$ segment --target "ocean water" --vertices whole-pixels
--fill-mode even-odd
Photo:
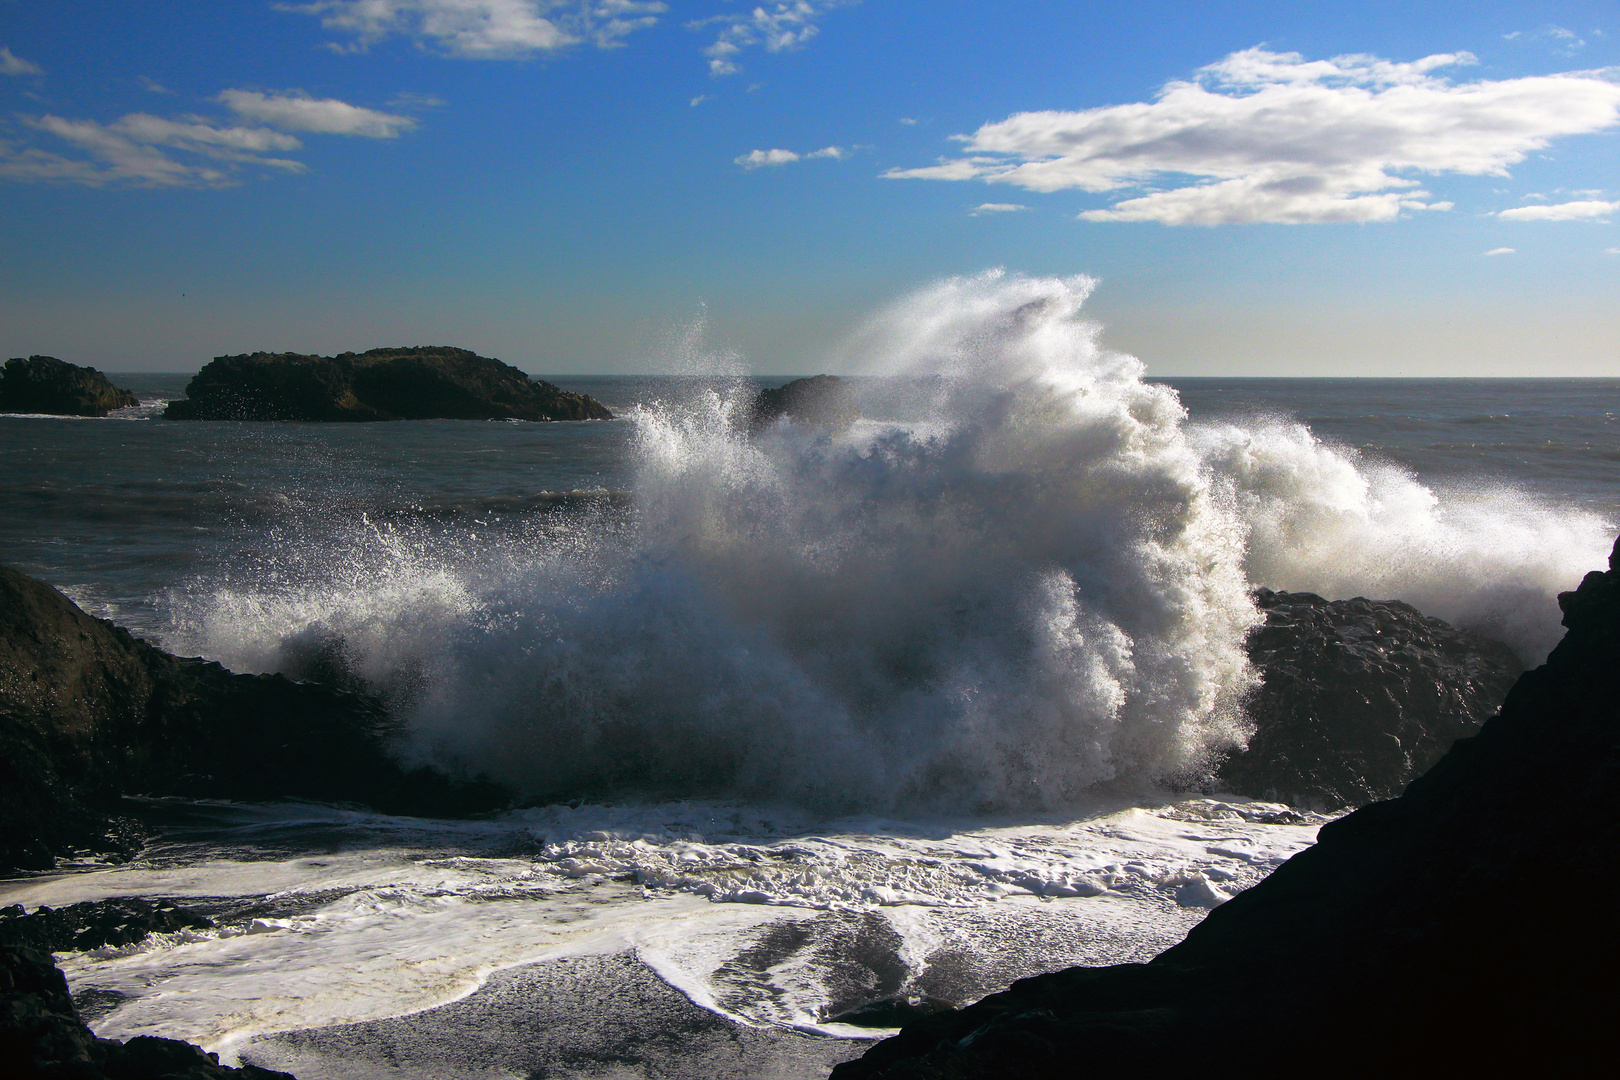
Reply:
[[[1149,957],[1312,840],[1323,818],[1280,806],[1176,793],[1248,734],[1241,701],[1255,679],[1242,650],[1253,585],[1402,600],[1503,639],[1533,663],[1558,639],[1556,594],[1605,561],[1620,521],[1620,380],[1147,380],[1138,361],[1102,350],[1082,310],[1090,282],[990,274],[941,282],[885,308],[842,345],[863,419],[842,433],[779,425],[749,437],[743,413],[757,381],[693,329],[661,377],[555,378],[606,402],[620,418],[601,423],[181,424],[156,418],[185,376],[124,375],[143,406],[104,420],[0,417],[0,558],[170,649],[247,670],[300,672],[314,646],[338,657],[409,722],[414,755],[491,774],[524,794],[528,808],[472,824],[391,819],[337,807],[160,803],[164,836],[140,861],[0,883],[0,903],[56,904],[113,895],[167,896],[218,913],[223,929],[67,958],[65,969],[106,1035],[165,1034],[311,1076],[819,1076],[897,1017],[858,1010],[886,1001],[964,1003],[1038,970]]]

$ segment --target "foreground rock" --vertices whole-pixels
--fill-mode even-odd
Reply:
[[[58,909],[42,906],[29,914],[19,904],[0,910],[0,945],[27,946],[46,952],[79,951],[136,944],[152,934],[213,929],[216,924],[206,917],[170,903],[152,902],[137,898],[115,898],[101,901],[87,901]]]
[[[794,380],[781,387],[762,390],[755,400],[749,424],[750,431],[759,432],[780,418],[835,430],[846,429],[861,415],[845,381],[836,376],[818,375]]]
[[[189,382],[186,398],[169,404],[165,418],[179,420],[321,421],[376,421],[402,419],[561,420],[612,419],[612,414],[596,400],[532,378],[514,366],[461,349],[446,347],[387,348],[327,357],[289,353],[257,353],[215,358]]]
[[[409,770],[394,757],[395,725],[375,698],[276,676],[236,675],[209,661],[174,657],[84,613],[55,589],[0,566],[0,871],[50,868],[57,857],[82,849],[128,853],[140,843],[139,824],[115,816],[121,796],[138,794],[259,800],[293,797],[364,804],[388,812],[457,817],[502,806],[507,795],[490,783],[456,781],[426,767]]]
[[[292,1080],[291,1075],[250,1066],[237,1069],[219,1066],[217,1056],[182,1041],[139,1036],[123,1043],[96,1038],[78,1018],[63,973],[53,965],[49,953],[26,946],[0,945],[0,1075],[10,1080]]]
[[[1224,761],[1212,786],[1222,791],[1319,809],[1353,807],[1395,796],[1442,757],[1456,739],[1472,735],[1500,706],[1523,667],[1508,646],[1425,616],[1405,603],[1361,599],[1330,601],[1314,594],[1261,591],[1255,597],[1267,621],[1248,638],[1248,654],[1265,681],[1246,706],[1257,729],[1246,750]]]
[[[7,361],[0,379],[0,412],[105,417],[111,410],[139,405],[136,395],[111,383],[102,373],[91,367],[79,367],[49,356],[36,355],[25,358],[14,358]]]
[[[1029,979],[966,1009],[922,1020],[832,1073],[837,1080],[1074,1076],[1078,1075],[1183,1076],[1578,1075],[1609,1056],[1620,989],[1610,975],[1620,957],[1620,928],[1608,907],[1620,884],[1620,822],[1613,809],[1620,786],[1620,549],[1605,572],[1589,573],[1576,592],[1560,596],[1567,634],[1545,665],[1519,678],[1498,715],[1454,747],[1398,799],[1372,804],[1322,828],[1319,843],[1214,912],[1179,944],[1147,964],[1064,971]]]

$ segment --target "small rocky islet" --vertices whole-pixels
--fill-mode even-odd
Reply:
[[[13,358],[7,361],[0,376],[0,413],[41,414],[86,417],[105,417],[111,411],[140,404],[135,394],[114,384],[94,367],[80,367],[50,356],[33,355],[26,358]]]
[[[169,403],[164,415],[169,420],[351,422],[423,419],[510,420],[541,421],[613,419],[612,413],[593,398],[532,378],[516,367],[466,350],[443,345],[402,348],[382,348],[328,356],[266,352],[216,357],[189,382],[186,398]]]

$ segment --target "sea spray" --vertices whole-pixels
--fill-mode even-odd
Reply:
[[[874,376],[855,385],[865,419],[838,433],[783,421],[750,435],[751,388],[735,377],[735,357],[715,360],[709,386],[631,411],[634,505],[550,518],[489,533],[362,522],[310,536],[301,570],[279,585],[204,591],[176,602],[176,641],[243,669],[296,671],[322,655],[384,693],[411,725],[416,751],[486,771],[539,801],[613,797],[787,799],[820,811],[941,809],[996,812],[1070,808],[1115,787],[1194,777],[1247,735],[1240,704],[1254,680],[1242,644],[1256,618],[1250,585],[1396,597],[1493,628],[1527,652],[1539,648],[1569,561],[1584,567],[1604,523],[1510,499],[1437,495],[1404,473],[1320,442],[1298,424],[1190,425],[1173,389],[1145,381],[1139,360],[1101,348],[1096,327],[1080,316],[1091,281],[988,274],[936,283],[877,314],[852,340],[849,354]],[[688,334],[673,361],[690,374],[701,350]]]

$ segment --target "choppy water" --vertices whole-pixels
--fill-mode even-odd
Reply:
[[[1136,361],[1101,351],[1080,313],[1090,283],[989,275],[940,283],[881,312],[844,347],[861,361],[863,420],[842,434],[778,427],[751,439],[737,420],[753,385],[724,360],[679,359],[685,378],[558,379],[607,402],[622,418],[605,423],[181,424],[152,418],[184,377],[125,376],[144,406],[104,421],[0,417],[0,557],[177,651],[207,654],[241,670],[296,670],[311,642],[331,646],[411,723],[417,753],[493,772],[539,805],[487,823],[406,822],[319,808],[191,807],[141,864],[0,886],[0,902],[54,903],[119,893],[196,898],[237,919],[225,931],[71,959],[72,984],[116,993],[98,1031],[176,1034],[309,1076],[426,1074],[725,1075],[715,1058],[657,1056],[658,1024],[688,1024],[653,1005],[601,1047],[586,1027],[547,1042],[492,1035],[497,1015],[646,990],[625,971],[650,971],[691,1006],[752,1032],[737,1075],[816,1075],[850,1048],[783,1033],[855,1034],[837,1018],[885,997],[968,1001],[1035,970],[1148,957],[1314,838],[1319,819],[1253,803],[1169,796],[1160,788],[1243,740],[1251,585],[1396,599],[1506,639],[1532,662],[1557,638],[1555,594],[1604,561],[1617,528],[1620,380],[1144,380]]]

